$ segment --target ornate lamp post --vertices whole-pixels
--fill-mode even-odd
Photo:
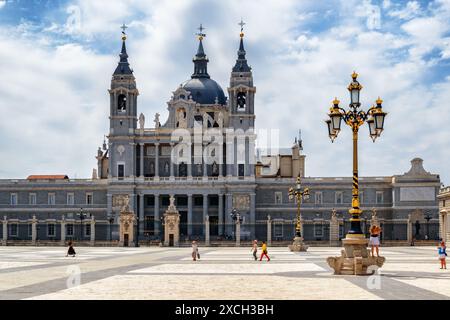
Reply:
[[[300,211],[302,200],[306,200],[309,199],[309,188],[302,188],[301,183],[301,179],[299,175],[296,180],[295,187],[289,188],[289,198],[292,202],[295,198],[297,202],[297,209],[296,230],[296,234],[293,241],[293,244],[288,247],[292,251],[307,251],[308,247],[303,244],[303,239],[301,233],[301,216]]]
[[[78,218],[79,216],[80,222],[80,241],[82,241],[83,235],[83,221],[87,216],[87,214],[83,212],[83,208],[80,208],[80,212],[78,213],[77,214]]]
[[[425,217],[425,219],[427,222],[427,231],[426,240],[429,240],[430,239],[429,230],[429,221],[430,221],[432,217],[428,212]]]
[[[375,106],[370,107],[367,112],[359,109],[361,105],[360,100],[360,92],[362,88],[361,84],[357,80],[358,74],[353,71],[352,80],[348,87],[350,94],[350,102],[348,111],[339,106],[340,102],[336,97],[328,115],[330,119],[326,120],[329,136],[333,143],[341,130],[341,125],[342,119],[352,129],[353,135],[353,169],[352,206],[349,212],[351,215],[350,221],[351,227],[343,241],[347,258],[367,258],[367,241],[364,234],[361,229],[361,215],[362,211],[360,208],[358,182],[358,135],[359,129],[366,121],[369,129],[369,134],[373,142],[380,136],[384,128],[384,121],[386,114],[382,108],[382,100],[378,98]],[[373,261],[358,261],[362,263],[354,270],[354,274],[364,274],[369,264],[380,264]],[[336,267],[334,272],[339,273]],[[384,262],[384,258],[380,259]]]

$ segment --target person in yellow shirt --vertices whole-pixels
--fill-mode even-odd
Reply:
[[[262,261],[263,256],[267,256],[265,257],[269,260],[267,261],[270,261],[270,259],[267,253],[268,253],[267,248],[267,246],[264,240],[262,243],[262,252],[260,257],[260,261]]]

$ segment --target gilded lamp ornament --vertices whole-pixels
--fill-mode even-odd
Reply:
[[[351,228],[347,234],[347,238],[353,238],[364,237],[361,227],[360,219],[361,211],[359,204],[358,173],[358,130],[366,121],[369,128],[369,134],[374,143],[381,134],[384,127],[384,120],[387,113],[383,112],[382,105],[383,101],[379,96],[374,105],[369,108],[367,112],[359,109],[361,105],[360,100],[360,92],[363,86],[357,81],[358,74],[353,72],[352,77],[352,81],[347,88],[350,94],[350,102],[348,111],[339,106],[340,101],[336,98],[333,100],[332,105],[328,114],[329,118],[325,121],[327,125],[330,140],[334,142],[341,130],[341,124],[342,120],[352,129],[353,135],[353,177],[352,200],[352,207],[349,211],[352,216],[350,220],[351,224]]]

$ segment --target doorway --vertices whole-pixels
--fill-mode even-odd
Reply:
[[[169,234],[169,247],[173,247],[174,245],[174,234]]]
[[[124,234],[124,247],[128,247],[129,245],[129,234]]]

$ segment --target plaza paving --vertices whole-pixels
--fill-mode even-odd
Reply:
[[[290,253],[287,248],[275,247],[269,249],[270,261],[253,261],[249,248],[213,247],[200,247],[201,260],[195,262],[190,259],[191,248],[129,248],[77,247],[77,257],[65,257],[65,247],[0,247],[0,299],[172,299],[223,299],[227,300],[246,299],[395,299],[450,299],[450,270],[440,270],[435,247],[397,247],[381,248],[387,262],[380,271],[380,277],[358,276],[335,276],[326,263],[326,257],[339,254],[341,248],[312,247],[305,253]]]

